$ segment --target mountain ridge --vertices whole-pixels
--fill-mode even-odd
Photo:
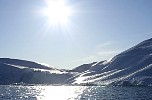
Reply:
[[[54,69],[48,66],[43,65],[32,61],[23,60],[19,59],[5,58],[0,58],[0,62],[3,63],[14,65],[22,66],[27,67],[34,68],[47,69],[49,70]]]
[[[146,85],[151,86],[152,84],[152,38],[147,40],[146,40],[120,53],[113,57],[112,59],[99,62],[95,62],[87,64],[83,64],[71,70],[62,70],[53,68],[39,64],[35,62],[23,60],[7,58],[0,58],[0,68],[2,69],[0,72],[1,76],[0,77],[0,84],[8,83],[6,84],[18,83],[23,82],[29,84],[51,84],[66,85],[64,84],[73,85],[82,85],[87,84],[87,85],[91,84],[104,85]],[[15,74],[19,73],[20,77]],[[24,67],[22,68],[18,67],[20,66]],[[9,70],[8,72],[6,71]]]

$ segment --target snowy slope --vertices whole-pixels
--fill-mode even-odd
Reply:
[[[97,63],[98,62],[94,62],[89,64],[84,64],[77,67],[69,71],[74,72],[83,72],[89,70],[93,64]]]
[[[44,69],[48,69],[48,70],[52,69],[52,68],[48,66],[42,65],[38,63],[30,61],[17,59],[5,58],[0,58],[0,62],[3,63],[9,64],[12,65],[16,65],[30,68],[35,68]]]
[[[53,68],[48,67],[43,65],[41,65],[35,62],[28,61],[15,59],[5,58],[0,58],[0,84],[6,85],[9,84],[14,84],[14,83],[18,84],[22,83],[27,84],[64,84],[66,80],[74,75],[76,73],[68,72],[61,70]]]
[[[108,61],[95,62],[88,64],[83,64],[71,70],[65,70],[53,68],[39,64],[39,63],[24,60],[5,58],[0,58],[0,84],[12,84],[16,83],[37,84],[56,84],[60,85],[62,84],[83,85],[90,85],[94,84],[103,85],[152,85],[152,39],[151,39],[144,41],[133,47],[115,56],[111,59],[107,60]]]
[[[81,74],[79,77],[75,78],[75,81],[71,84],[88,83],[95,83],[104,85],[111,84],[133,84],[152,85],[152,39],[151,39],[144,41],[133,47],[117,55],[110,60],[99,63],[97,63],[91,66],[88,72],[86,73]]]

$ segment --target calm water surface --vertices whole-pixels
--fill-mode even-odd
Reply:
[[[23,86],[5,85],[0,85],[0,100],[152,100],[152,87],[112,87],[94,86]]]

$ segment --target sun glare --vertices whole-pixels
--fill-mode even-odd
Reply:
[[[74,99],[79,98],[80,94],[84,93],[82,92],[87,88],[85,87],[84,87],[80,86],[82,87],[77,86],[73,87],[74,86],[44,86],[43,85],[44,89],[40,94],[41,96],[36,98],[39,100],[39,99],[48,100],[76,100]]]
[[[43,12],[46,17],[47,15],[47,19],[48,18],[50,23],[53,24],[63,24],[67,23],[68,19],[71,14],[71,10],[70,7],[66,6],[63,0],[51,0],[47,1],[47,6],[46,10],[45,8]]]

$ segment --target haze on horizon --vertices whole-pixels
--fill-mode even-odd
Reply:
[[[129,48],[146,39],[151,38],[152,34],[152,15],[151,11],[152,7],[152,0],[88,0],[49,0],[53,2],[49,2],[46,0],[0,0],[0,44],[1,48],[0,57],[15,58],[45,63],[58,68],[63,68],[70,69],[78,66],[84,63],[90,63],[95,61],[99,61],[106,60],[123,51],[124,50]],[[51,4],[55,2],[56,7],[51,7],[55,4]],[[57,4],[56,1],[63,1]]]

